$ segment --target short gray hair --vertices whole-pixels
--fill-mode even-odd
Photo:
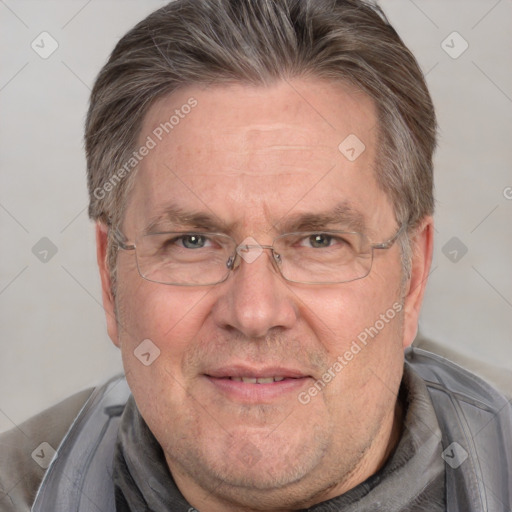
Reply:
[[[267,85],[283,79],[314,77],[345,82],[365,92],[374,100],[378,113],[379,133],[376,180],[393,204],[397,222],[413,228],[434,210],[432,160],[436,142],[436,119],[432,101],[419,65],[378,6],[366,0],[176,0],[154,12],[128,32],[118,43],[99,75],[92,91],[85,129],[90,217],[111,226],[120,225],[135,172],[110,187],[105,186],[132,156],[144,116],[155,100],[189,85],[236,82],[257,85]],[[116,246],[110,238],[107,263],[115,277]],[[402,237],[402,249],[407,275],[410,256],[408,237]]]

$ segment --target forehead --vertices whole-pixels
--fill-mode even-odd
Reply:
[[[340,139],[348,130],[369,142],[375,128],[376,116],[373,100],[364,93],[346,84],[314,80],[282,81],[270,86],[255,86],[236,84],[185,88],[158,100],[149,110],[145,117],[141,131],[142,135],[153,134],[160,146],[171,146],[174,151],[170,156],[178,157],[192,153],[197,158],[199,149],[219,151],[230,150],[233,143],[238,153],[241,145],[249,149],[276,146],[281,142],[286,146],[303,146],[305,150],[335,154]],[[197,138],[190,140],[191,133],[197,134]],[[244,170],[255,170],[249,165]],[[220,139],[225,143],[219,146]]]
[[[386,203],[385,199],[375,197],[377,189],[374,177],[377,118],[374,103],[367,95],[348,86],[315,80],[283,81],[271,86],[253,86],[237,84],[205,87],[188,87],[160,99],[151,107],[144,119],[139,138],[139,145],[152,146],[139,164],[130,203],[137,212],[132,216],[138,229],[168,207],[206,212],[227,222],[248,218],[268,223],[289,213],[310,212],[322,206],[350,201],[356,209],[370,202],[379,210],[379,202]]]

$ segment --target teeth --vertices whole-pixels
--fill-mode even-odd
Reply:
[[[280,376],[278,377],[257,378],[249,377],[231,377],[231,380],[238,382],[241,382],[254,384],[258,383],[259,384],[268,384],[274,382],[278,382],[282,381],[286,378]]]
[[[268,377],[270,378],[258,378],[257,381],[260,384],[265,384],[274,382],[274,378],[272,377]]]

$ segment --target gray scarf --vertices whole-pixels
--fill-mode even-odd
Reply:
[[[343,495],[311,507],[308,512],[444,512],[446,508],[444,463],[442,457],[441,433],[427,389],[421,378],[406,365],[400,393],[406,411],[403,434],[392,456],[380,471]],[[185,499],[177,487],[166,463],[162,449],[144,421],[132,397],[128,401],[122,416],[114,458],[113,480],[115,485],[116,512],[189,512],[194,509]]]

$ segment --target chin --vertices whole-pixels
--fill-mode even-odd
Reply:
[[[317,469],[322,460],[322,454],[309,451],[300,453],[294,450],[286,454],[281,454],[271,451],[263,456],[253,465],[239,459],[237,453],[226,454],[219,460],[219,454],[212,453],[205,457],[199,474],[195,472],[194,476],[201,486],[227,505],[239,507],[249,511],[288,510],[297,510],[306,508],[323,500],[340,482],[337,478],[326,479],[324,474],[318,475]]]
[[[326,440],[320,440],[318,435],[310,436],[303,432],[301,436],[265,432],[244,434],[241,428],[236,434],[227,434],[222,441],[214,446],[209,439],[202,443],[194,440],[195,454],[185,462],[186,470],[205,481],[209,481],[209,487],[213,490],[220,486],[227,492],[231,489],[235,492],[253,496],[288,494],[288,489],[300,487],[302,481],[313,473],[320,466],[325,455]],[[315,443],[311,443],[311,439],[315,439]]]

